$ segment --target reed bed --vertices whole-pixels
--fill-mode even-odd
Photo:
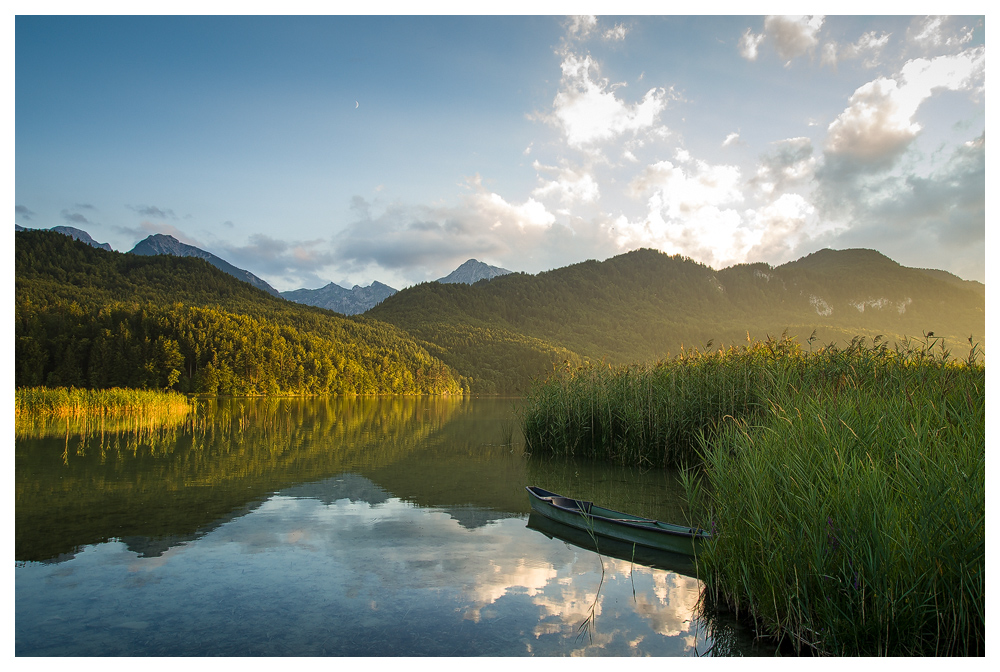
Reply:
[[[784,338],[711,352],[692,350],[652,365],[598,366],[569,367],[533,387],[519,412],[522,428],[528,450],[556,455],[588,457],[639,466],[671,466],[696,460],[700,435],[713,429],[724,416],[751,417],[766,408],[767,392],[774,386],[775,368],[792,365],[801,354],[792,341]]]
[[[47,417],[71,418],[114,416],[143,416],[186,415],[194,405],[185,395],[171,391],[116,388],[106,389],[52,388],[34,387],[30,388],[19,388],[15,390],[15,419]]]
[[[714,541],[698,559],[708,601],[751,617],[761,630],[815,652],[842,655],[983,655],[985,644],[985,367],[974,344],[967,358],[955,361],[939,342],[931,339],[895,346],[857,339],[845,348],[829,346],[810,353],[784,339],[706,355],[688,354],[653,367],[574,371],[541,385],[522,416],[532,451],[544,450],[543,440],[557,439],[553,451],[649,463],[664,461],[688,465],[686,483],[692,521],[714,531]],[[637,380],[683,392],[671,407],[663,389],[641,396],[632,392]],[[609,405],[595,421],[580,398],[589,385],[591,397]],[[678,416],[657,421],[672,430],[653,433],[654,415],[670,411]],[[633,418],[611,434],[603,425],[611,418]],[[564,427],[571,411],[581,418],[579,427]],[[604,440],[617,447],[589,450]],[[615,403],[636,405],[628,411],[615,410]],[[643,446],[634,433],[659,444]],[[555,419],[555,429],[543,426],[547,416]],[[706,397],[700,400],[688,389],[702,390]],[[559,388],[568,390],[557,406]]]

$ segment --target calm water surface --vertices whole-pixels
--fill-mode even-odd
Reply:
[[[697,605],[701,586],[689,561],[679,556],[639,557],[605,543],[597,554],[589,540],[531,515],[524,487],[530,484],[591,499],[623,510],[673,520],[680,516],[678,489],[671,473],[620,469],[584,462],[544,460],[525,454],[515,430],[514,399],[379,399],[227,400],[207,402],[192,419],[166,427],[47,425],[16,429],[15,655],[82,656],[179,656],[183,655],[498,656],[672,656],[765,654],[736,623],[701,619]]]

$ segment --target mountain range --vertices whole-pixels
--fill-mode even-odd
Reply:
[[[613,365],[657,360],[690,348],[721,347],[788,334],[809,347],[848,342],[855,336],[883,337],[890,345],[916,341],[951,349],[959,359],[967,353],[969,337],[985,348],[985,285],[940,270],[907,268],[874,250],[822,250],[783,265],[741,264],[718,270],[680,256],[643,248],[599,262],[592,260],[533,275],[508,271],[485,282],[426,282],[399,291],[380,283],[348,290],[332,284],[318,290],[298,290],[269,298],[268,315],[299,300],[315,301],[328,310],[360,312],[367,301],[376,304],[355,318],[391,330],[410,345],[449,367],[461,388],[480,393],[521,393],[536,378],[559,366],[599,362]],[[158,301],[211,305],[219,291],[234,295],[236,288],[206,276],[197,295],[177,293],[191,271],[165,259],[143,271],[142,291]],[[50,287],[65,299],[103,287],[102,272],[86,270],[67,247],[52,260],[53,272],[43,278],[32,269],[33,287]],[[125,298],[139,292],[134,280],[121,278],[99,291]],[[151,236],[159,251],[174,255],[187,251],[175,239]],[[265,303],[248,294],[227,311],[252,312]],[[472,259],[462,267],[485,266]],[[95,253],[117,255],[91,246]],[[39,288],[38,301],[49,300]]]
[[[855,336],[882,337],[892,345],[934,334],[929,344],[942,344],[964,357],[970,336],[983,346],[985,338],[984,286],[941,271],[907,268],[873,250],[823,250],[776,268],[764,263],[736,265],[719,271],[679,255],[670,256],[656,250],[640,249],[599,262],[593,260],[533,275],[514,273],[472,286],[425,283],[402,290],[365,314],[395,325],[428,345],[428,351],[475,380],[474,391],[522,392],[527,372],[589,361],[613,364],[655,361],[689,348],[724,347],[786,334],[811,347],[848,342]]]
[[[367,287],[361,287],[355,284],[350,291],[332,282],[320,289],[301,289],[281,292],[280,296],[287,300],[302,304],[323,308],[347,315],[353,315],[363,313],[398,291],[385,284],[376,281]]]
[[[375,280],[369,287],[354,285],[350,291],[334,283],[315,290],[301,289],[281,292],[281,296],[287,300],[328,309],[347,315],[352,315],[364,313],[399,291]],[[440,283],[454,284],[456,283],[473,284],[481,280],[486,280],[512,273],[509,270],[486,264],[475,259],[469,259],[448,275],[437,280]]]
[[[30,230],[14,234],[15,322],[14,372],[15,386],[174,389],[182,392],[241,396],[288,394],[461,394],[461,379],[409,335],[391,325],[361,316],[349,317],[283,300],[236,278],[201,258],[166,254],[144,255],[101,250],[54,231]]]
[[[367,288],[355,285],[349,290],[332,283],[318,289],[301,289],[279,292],[262,279],[250,272],[235,266],[217,256],[198,247],[182,243],[172,236],[164,234],[153,234],[136,244],[129,253],[147,256],[162,254],[183,257],[194,257],[204,259],[217,268],[274,296],[279,296],[292,302],[324,308],[346,315],[362,314],[399,290],[374,280]],[[486,264],[475,259],[469,259],[448,275],[437,281],[443,283],[463,283],[470,284],[512,273],[509,270]],[[72,237],[93,247],[113,251],[108,243],[97,243],[86,231],[66,226],[57,226],[47,229]],[[30,230],[15,224],[15,231]]]

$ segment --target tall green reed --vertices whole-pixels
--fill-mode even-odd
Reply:
[[[642,466],[664,466],[696,460],[699,436],[712,430],[725,416],[747,417],[762,411],[774,366],[785,358],[801,356],[800,350],[788,338],[705,352],[694,349],[652,365],[568,367],[533,387],[520,410],[521,426],[529,451],[595,458]]]
[[[831,353],[825,375],[789,377],[769,401],[768,411],[752,421],[728,418],[712,438],[701,441],[708,496],[701,513],[715,532],[714,543],[700,559],[709,592],[733,607],[749,611],[767,631],[828,653],[882,655],[979,655],[985,651],[985,368],[972,362],[951,363],[922,349],[910,353],[874,348],[855,348],[853,354]]]
[[[821,652],[847,654],[982,654],[985,635],[985,367],[974,343],[966,360],[955,359],[939,340],[929,336],[891,348],[879,338],[806,351],[786,337],[710,353],[690,352],[649,367],[568,369],[534,388],[521,414],[529,450],[595,457],[644,465],[665,464],[688,465],[681,478],[687,489],[692,523],[714,531],[714,541],[699,559],[710,599],[751,615],[765,631]]]

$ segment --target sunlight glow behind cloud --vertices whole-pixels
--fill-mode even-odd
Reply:
[[[77,58],[51,60],[53,25],[69,50],[82,39],[76,18],[18,17],[16,221],[44,228],[68,222],[123,250],[151,232],[169,233],[251,271],[281,290],[339,282],[384,282],[398,288],[445,275],[470,257],[513,270],[535,272],[648,246],[717,266],[749,261],[782,263],[826,247],[873,247],[906,265],[942,268],[985,279],[985,50],[983,17],[816,16],[747,17],[418,17],[228,18],[217,23],[241,25],[227,51],[203,41],[203,19],[94,19],[96,26],[131,20],[144,30],[105,31],[101,50],[76,49]],[[165,30],[190,49],[198,72],[150,59],[131,35]],[[122,79],[115,68],[126,53],[146,79]],[[59,90],[81,101],[72,118],[50,97]],[[265,34],[274,39],[265,55],[249,37]],[[416,49],[420,35],[437,39],[434,50]],[[83,175],[72,166],[104,166]],[[132,160],[155,152],[158,162]],[[310,31],[330,39],[305,41]],[[255,85],[242,84],[253,71]]]

